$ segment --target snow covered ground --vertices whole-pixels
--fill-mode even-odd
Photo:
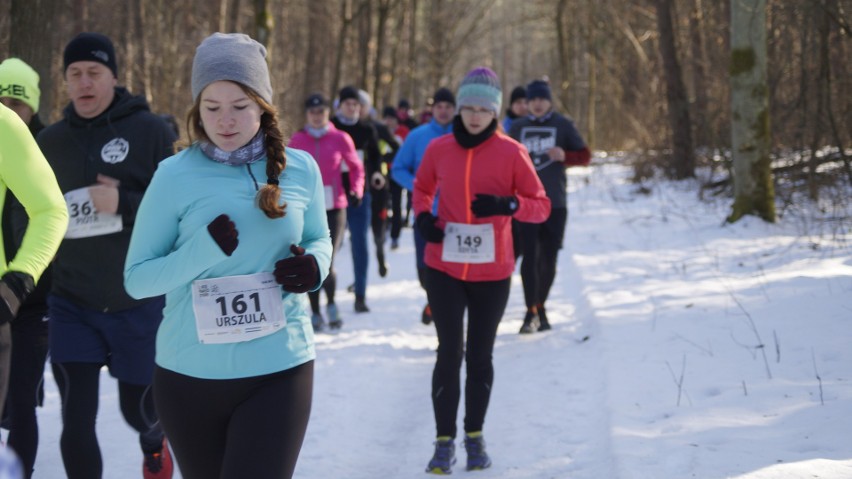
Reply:
[[[593,167],[571,170],[569,226],[548,311],[554,330],[525,336],[517,335],[524,309],[520,279],[517,275],[495,348],[495,385],[484,432],[494,467],[482,472],[465,472],[462,446],[454,476],[511,479],[852,478],[852,233],[849,222],[786,217],[774,226],[749,217],[734,225],[723,225],[730,200],[697,201],[696,182],[650,184],[651,194],[641,195],[626,179],[631,172],[612,159],[596,159]],[[313,412],[295,477],[325,479],[423,478],[435,434],[429,393],[436,341],[433,327],[420,324],[419,316],[426,297],[416,281],[411,230],[404,229],[400,249],[389,253],[391,271],[387,278],[379,278],[372,262],[367,299],[372,313],[352,314],[352,295],[340,290],[338,300],[346,323],[339,335],[319,334]],[[105,462],[105,478],[140,477],[141,458],[136,439],[119,415],[115,383],[104,372],[98,428]],[[35,478],[64,478],[58,444],[60,426],[58,393],[48,368],[46,405],[40,410],[41,440]],[[351,282],[351,256],[347,246],[337,260],[341,289]]]

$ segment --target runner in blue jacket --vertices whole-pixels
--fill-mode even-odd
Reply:
[[[326,217],[321,173],[315,161],[304,151],[286,148],[278,124],[264,46],[243,34],[212,34],[197,47],[192,73],[193,106],[186,121],[197,143],[161,163],[140,206],[124,270],[126,288],[135,298],[166,294],[164,317],[157,336],[154,401],[184,478],[245,477],[289,478],[293,474],[310,414],[313,383],[314,338],[306,292],[318,290],[329,271],[332,249]]]
[[[391,178],[411,193],[414,189],[414,180],[425,151],[431,140],[452,132],[452,124],[456,108],[456,102],[454,94],[448,88],[438,88],[433,97],[433,116],[430,121],[411,130],[393,160],[391,171]],[[424,255],[426,242],[418,228],[413,228],[418,276],[421,287],[425,290],[425,286],[423,274],[425,270]],[[427,303],[421,315],[421,321],[425,324],[430,324],[432,320],[431,306]]]

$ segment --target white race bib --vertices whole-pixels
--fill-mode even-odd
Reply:
[[[96,212],[92,200],[88,186],[67,192],[64,196],[69,216],[69,225],[64,237],[69,239],[82,238],[103,235],[122,231],[122,219],[120,214],[108,214]]]
[[[249,341],[275,333],[287,324],[282,305],[282,289],[275,281],[272,273],[258,273],[251,275],[233,276],[200,280],[194,281],[192,285],[193,307],[199,341],[205,344],[217,344]]]
[[[325,209],[328,210],[334,209],[334,203],[333,186],[328,185],[324,187]]]
[[[479,264],[495,262],[495,248],[493,224],[489,223],[483,224],[469,224],[448,222],[445,226],[442,255],[442,260],[446,262]]]

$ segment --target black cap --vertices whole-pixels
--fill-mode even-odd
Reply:
[[[113,75],[117,77],[117,66],[113,44],[107,36],[97,33],[84,32],[77,35],[66,45],[63,56],[63,71],[66,71],[70,64],[80,61],[91,61],[101,63],[107,67],[112,71]]]
[[[517,86],[511,91],[509,104],[513,103],[517,100],[522,99],[526,99],[527,95],[526,90],[524,86]]]
[[[312,108],[319,107],[329,107],[331,102],[320,93],[313,93],[306,99],[305,104],[305,110]]]
[[[446,102],[450,103],[455,106],[456,104],[456,100],[454,94],[449,89],[442,87],[437,90],[433,96],[434,103],[442,102]]]
[[[385,108],[384,106],[382,113],[382,117],[385,118],[390,117],[397,118],[397,110],[392,106],[386,106]]]
[[[350,99],[354,99],[360,102],[360,97],[358,91],[355,87],[351,86],[345,86],[340,90],[339,95],[339,100],[341,103],[346,100]]]
[[[403,98],[399,100],[398,104],[398,108],[401,109],[410,109],[410,104],[408,100]]]

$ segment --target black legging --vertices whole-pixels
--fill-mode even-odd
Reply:
[[[96,434],[96,420],[99,396],[99,388],[101,364],[69,362],[67,363],[53,363],[53,372],[62,400],[63,429],[60,440],[60,447],[67,477],[71,479],[95,479],[101,477],[103,468],[102,458]],[[139,433],[140,446],[144,453],[158,452],[162,448],[163,434],[156,416],[150,385],[139,385],[118,381],[120,409],[124,418],[131,427]]]
[[[331,240],[333,249],[332,250],[331,265],[327,277],[323,283],[321,289],[325,291],[328,300],[328,304],[334,304],[334,300],[336,284],[336,273],[333,267],[336,253],[341,247],[342,242],[346,225],[346,210],[342,208],[326,211]],[[312,312],[318,314],[320,311],[319,290],[308,294],[311,306]]]
[[[470,282],[462,281],[427,266],[424,273],[428,298],[439,342],[437,357],[432,380],[432,400],[438,436],[456,437],[456,419],[460,396],[460,369],[463,358],[466,363],[464,431],[469,432],[481,431],[489,403],[494,374],[492,355],[498,326],[507,304],[511,282],[510,278],[496,281]],[[465,308],[468,312],[467,338],[465,338],[464,318]]]
[[[310,413],[312,398],[314,363],[310,361],[294,368],[263,376],[224,380],[213,380],[190,377],[159,367],[154,370],[154,393],[156,405],[182,475],[184,479],[284,479],[292,477],[303,441]]]
[[[552,210],[550,217],[542,224],[520,223],[521,239],[523,254],[521,265],[521,275],[526,305],[528,309],[538,305],[543,305],[548,297],[556,275],[558,254],[562,245],[567,217],[567,209],[561,208]]]
[[[391,228],[390,237],[397,240],[400,236],[404,217],[403,216],[402,194],[404,189],[401,185],[391,178],[389,178],[390,186],[390,199],[392,211]],[[410,200],[410,192],[406,195]]]
[[[6,404],[9,427],[8,445],[18,454],[24,467],[24,479],[31,477],[37,454],[39,435],[36,411],[43,395],[43,379],[46,359],[48,351],[48,324],[45,319],[46,307],[22,309],[12,325],[12,336],[13,346],[11,356],[11,369],[9,381],[9,388]]]
[[[376,249],[377,261],[381,264],[385,262],[384,248],[384,244],[387,232],[387,222],[388,215],[387,211],[390,193],[387,185],[381,189],[377,189],[370,187],[371,203],[371,227],[373,234]]]

